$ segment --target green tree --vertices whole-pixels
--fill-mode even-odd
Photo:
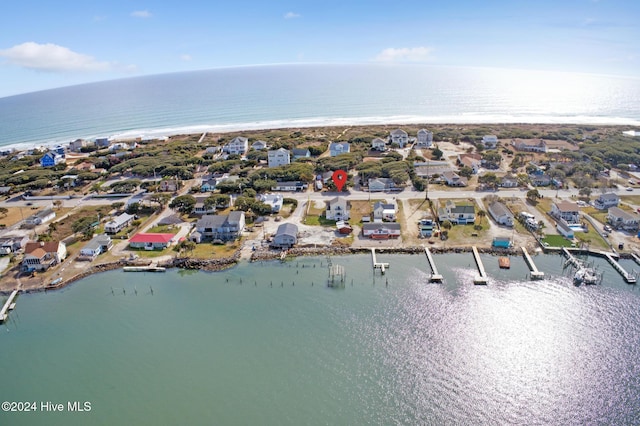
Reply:
[[[123,202],[115,202],[111,204],[111,208],[115,210],[119,210],[126,204]]]
[[[465,165],[459,170],[458,174],[468,179],[469,178],[472,176],[473,172],[473,170],[469,167]]]
[[[171,194],[167,193],[155,193],[151,195],[150,200],[160,205],[160,207],[164,207],[171,198]]]
[[[446,220],[442,222],[441,227],[447,230],[451,229],[452,227],[453,226],[451,221],[447,220]]]
[[[536,189],[532,189],[528,191],[527,190],[526,196],[529,201],[534,202],[541,197],[541,196],[538,190]]]
[[[169,207],[182,213],[187,214],[191,212],[196,203],[196,199],[191,195],[188,194],[176,197],[169,205]]]
[[[432,152],[432,155],[433,159],[438,160],[440,160],[444,154],[445,153],[441,150],[440,150],[438,146],[436,145]]]

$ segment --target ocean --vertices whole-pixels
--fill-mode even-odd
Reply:
[[[81,85],[0,98],[0,146],[19,146],[68,142],[77,138],[113,137],[120,138],[164,136],[174,134],[306,126],[405,123],[565,123],[640,125],[640,79],[572,73],[476,68],[367,64],[363,65],[283,65],[231,68],[140,77]]]
[[[476,270],[471,253],[434,256],[445,284],[428,284],[429,267],[424,255],[396,255],[380,252],[377,259],[391,264],[385,276],[372,272],[370,256],[358,255],[330,259],[347,269],[344,289],[327,288],[327,257],[303,258],[286,262],[244,263],[228,271],[211,273],[172,270],[162,274],[111,272],[95,275],[56,292],[20,295],[8,322],[0,328],[2,379],[0,400],[38,402],[37,413],[0,412],[0,425],[136,424],[259,424],[263,425],[390,424],[636,424],[640,423],[640,294],[637,286],[627,285],[604,259],[589,259],[604,272],[604,283],[596,286],[573,286],[559,255],[537,255],[534,260],[547,279],[530,282],[522,256],[511,257],[511,270],[499,270],[496,256],[481,255],[490,278],[487,286],[472,285]],[[64,404],[65,412],[42,412],[41,401]],[[68,412],[68,402],[90,403],[91,412]],[[625,259],[625,268],[638,267]]]

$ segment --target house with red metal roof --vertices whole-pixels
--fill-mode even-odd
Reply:
[[[173,240],[175,236],[174,234],[162,233],[138,233],[129,240],[129,247],[134,249],[157,250],[161,250],[167,248]]]

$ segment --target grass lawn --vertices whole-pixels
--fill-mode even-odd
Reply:
[[[575,238],[584,243],[588,243],[590,248],[595,249],[609,250],[610,248],[609,244],[591,227],[589,227],[589,231],[587,233],[581,232],[575,232]]]
[[[599,210],[593,207],[587,207],[582,209],[583,212],[589,215],[595,219],[603,224],[607,223],[606,222],[607,211]]]
[[[556,247],[571,247],[575,245],[570,241],[560,235],[546,235],[542,240],[543,243],[547,243],[549,246]]]
[[[323,216],[317,216],[313,215],[315,216],[306,216],[304,222],[306,225],[315,226],[324,226],[328,227],[331,226],[335,226],[336,222],[336,221],[327,219]]]
[[[173,247],[170,247],[163,250],[156,250],[134,249],[128,248],[129,251],[136,254],[141,258],[154,258],[166,255],[174,255],[177,253],[173,249]]]
[[[431,213],[431,209],[428,202],[426,200],[420,199],[410,199],[406,201],[408,201],[410,209],[411,209],[411,213],[418,211],[422,211],[426,212]]]
[[[490,220],[486,217],[481,220],[477,218],[475,224],[482,224],[483,229],[479,230],[474,229],[474,225],[454,225],[448,232],[448,242],[455,245],[465,245],[463,244],[472,245],[481,242],[491,243],[491,241],[486,241],[489,225],[486,221]]]
[[[234,241],[234,242],[221,245],[214,245],[208,242],[199,244],[198,243],[193,251],[188,251],[183,253],[192,258],[205,259],[214,259],[230,257],[240,246],[240,241]]]
[[[180,229],[181,228],[173,225],[157,225],[145,231],[148,233],[164,233],[177,234]]]
[[[623,195],[621,196],[620,197],[621,201],[632,204],[636,205],[640,205],[640,195]]]
[[[536,209],[537,209],[545,215],[549,212],[551,211],[551,206],[553,202],[554,201],[550,198],[545,198],[541,199],[538,199],[535,205]]]

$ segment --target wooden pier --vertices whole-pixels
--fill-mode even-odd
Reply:
[[[479,274],[475,276],[474,280],[474,284],[479,285],[486,285],[488,281],[487,275],[485,270],[477,248],[473,245],[472,250],[477,266]]]
[[[605,253],[605,257],[608,261],[622,276],[627,283],[631,284],[635,284],[637,281],[637,277],[634,275],[627,272],[614,258],[610,253]]]
[[[523,254],[523,255],[528,266],[530,271],[530,276],[532,280],[534,280],[543,279],[545,275],[544,272],[539,271],[536,266],[531,257],[528,253],[525,247],[521,247]]]
[[[631,253],[632,258],[636,263],[636,264],[640,265],[640,257],[634,253]]]
[[[375,250],[375,248],[371,248],[372,262],[374,270],[376,269],[380,269],[382,274],[384,274],[386,269],[389,268],[389,263],[387,263],[377,262]]]
[[[443,279],[442,275],[438,273],[438,270],[434,261],[431,253],[428,247],[425,247],[425,253],[430,267],[432,271],[432,273],[429,279],[430,282],[441,282]]]
[[[4,322],[8,317],[8,311],[14,309],[15,305],[14,301],[17,296],[18,292],[18,290],[14,290],[9,296],[7,300],[0,311],[0,323]]]
[[[581,266],[581,262],[565,247],[563,247],[561,251],[567,258],[567,263],[571,263],[574,267],[578,268]]]

